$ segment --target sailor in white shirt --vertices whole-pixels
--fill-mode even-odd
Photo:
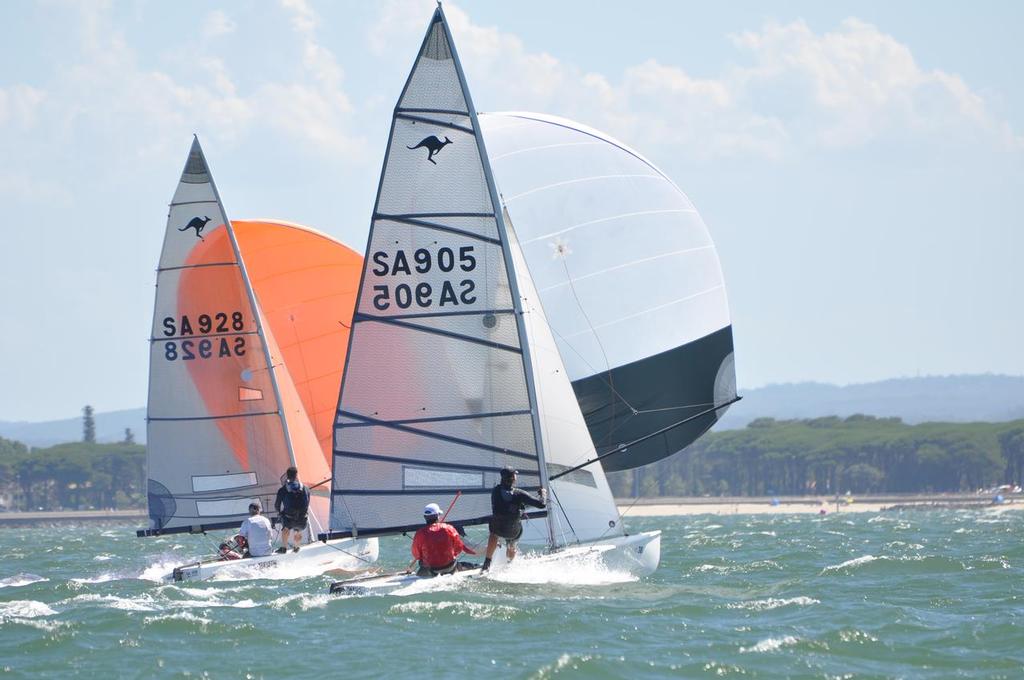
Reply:
[[[257,502],[252,502],[249,506],[250,516],[242,522],[239,533],[247,539],[249,552],[252,557],[260,557],[272,554],[273,531],[270,521],[261,514],[261,505]]]

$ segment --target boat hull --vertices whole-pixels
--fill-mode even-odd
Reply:
[[[334,571],[355,573],[364,572],[376,562],[378,555],[378,542],[376,538],[362,539],[345,539],[303,545],[299,552],[290,552],[260,557],[224,561],[218,560],[202,561],[178,566],[162,577],[165,582],[199,581],[229,575],[233,578],[272,578],[297,573],[311,575]]]
[[[639,577],[650,575],[656,570],[660,561],[661,531],[652,531],[564,547],[534,559],[533,564],[583,559],[594,557],[610,570],[623,571]],[[331,594],[363,595],[392,593],[425,581],[441,578],[447,587],[455,581],[472,579],[481,575],[481,569],[472,569],[430,578],[422,578],[411,572],[401,572],[361,577],[331,583],[330,590]],[[491,568],[498,572],[506,563],[503,550],[498,550]]]

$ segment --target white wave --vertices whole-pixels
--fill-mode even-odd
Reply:
[[[120,597],[113,595],[105,595],[89,593],[76,596],[65,602],[69,604],[88,603],[100,603],[105,605],[109,608],[124,611],[154,612],[162,609],[161,605],[154,601],[150,595],[143,595],[133,598]]]
[[[474,619],[486,619],[509,620],[521,610],[511,606],[470,602],[444,601],[440,602],[413,602],[397,604],[388,609],[390,614],[424,614],[428,615],[442,613],[458,618],[467,617]]]
[[[0,579],[0,588],[14,587],[18,587],[35,583],[46,582],[50,579],[33,574],[27,573],[20,573],[6,578]]]
[[[0,602],[0,622],[5,622],[10,619],[29,619],[54,615],[58,613],[45,603],[33,600],[11,600],[13,601]]]
[[[115,558],[115,556],[110,554],[100,554],[93,557],[93,561],[105,562]]]
[[[877,557],[869,554],[843,562],[839,564],[826,566],[821,572],[821,574],[829,573],[857,567],[861,565],[870,563],[879,560],[888,559],[884,557]]]
[[[72,578],[69,582],[77,584],[94,584],[103,583],[124,578],[124,576],[116,572],[105,572],[98,575],[90,577]]]
[[[799,642],[798,638],[788,635],[781,638],[769,638],[761,641],[751,647],[741,647],[739,651],[742,653],[754,653],[771,652],[776,651],[785,646],[791,646]]]
[[[148,617],[143,620],[146,625],[163,621],[184,621],[198,623],[204,628],[213,621],[204,617],[198,616],[187,611],[181,611],[172,613]]]
[[[800,606],[808,606],[816,604],[820,604],[820,600],[805,596],[796,597],[784,599],[772,598],[734,603],[730,603],[726,608],[733,609],[742,609],[754,611],[767,611],[779,608],[793,605]]]
[[[329,595],[325,594],[318,594],[300,593],[280,597],[270,602],[270,606],[275,609],[285,609],[291,602],[297,602],[301,610],[306,611],[311,609],[324,608],[333,599],[337,599]]]
[[[553,664],[549,664],[541,667],[533,677],[540,679],[544,679],[552,677],[564,671],[575,670],[579,671],[579,664],[584,663],[593,658],[591,655],[585,654],[578,655],[563,653]]]
[[[486,578],[499,582],[522,584],[601,585],[638,581],[638,577],[628,571],[621,571],[610,568],[602,560],[600,553],[587,553],[559,556],[557,553],[553,555],[524,555],[503,567],[499,567],[486,572]]]

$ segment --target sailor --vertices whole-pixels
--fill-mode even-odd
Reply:
[[[261,514],[262,508],[258,501],[249,503],[249,517],[243,521],[239,530],[239,535],[245,538],[248,544],[249,554],[253,557],[260,557],[270,555],[272,551],[273,530],[270,521]]]
[[[449,574],[459,570],[463,565],[456,560],[461,553],[476,554],[474,550],[464,545],[458,532],[453,526],[441,521],[441,510],[437,503],[430,503],[423,510],[425,525],[416,532],[411,549],[414,559],[419,560],[420,565],[417,575],[423,577],[431,577],[441,574]]]
[[[490,568],[492,558],[500,538],[506,540],[506,555],[509,561],[513,560],[516,554],[516,545],[523,532],[522,519],[526,505],[543,509],[546,505],[546,489],[540,488],[540,499],[535,498],[525,491],[515,487],[518,472],[511,467],[506,467],[501,470],[501,482],[493,488],[491,496],[492,514],[489,524],[490,533],[482,570],[486,570]]]
[[[234,549],[237,547],[235,543],[225,541],[219,544],[219,561],[229,561],[242,559],[242,555]]]
[[[294,536],[294,552],[298,552],[303,536],[308,524],[308,510],[310,502],[310,490],[299,481],[297,468],[293,466],[288,468],[285,473],[286,481],[277,492],[275,506],[282,523],[281,536],[281,544],[276,553],[284,553],[288,550],[290,537]]]

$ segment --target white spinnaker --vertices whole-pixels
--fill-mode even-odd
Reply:
[[[259,499],[268,510],[279,485],[279,476],[292,461],[262,329],[230,229],[198,140],[194,140],[187,162],[171,204],[158,271],[151,344],[147,435],[150,529],[168,531],[187,527],[228,528],[245,519],[249,501]]]
[[[331,532],[389,533],[419,526],[423,506],[429,502],[448,503],[458,491],[463,494],[449,516],[452,522],[483,523],[491,513],[490,492],[505,464],[520,469],[522,485],[536,487],[542,482],[532,402],[517,308],[506,263],[506,244],[481,151],[475,114],[439,7],[396,108],[373,217],[338,408],[335,432]]]
[[[646,158],[624,144],[587,126],[552,115],[516,112],[480,115],[499,191],[516,227],[519,241],[599,453],[648,435],[712,407],[721,407],[736,397],[731,328],[726,292],[718,256],[707,227],[686,195]],[[646,464],[682,449],[715,421],[718,410],[605,461],[607,469],[624,469]]]
[[[550,477],[595,458],[595,450],[529,271],[518,244],[511,221],[506,213],[511,251],[520,292],[532,362],[547,470]],[[621,520],[601,464],[596,462],[549,483],[549,510],[557,544],[563,545],[622,535]],[[523,543],[536,545],[549,543],[548,521],[534,518],[524,523]]]

